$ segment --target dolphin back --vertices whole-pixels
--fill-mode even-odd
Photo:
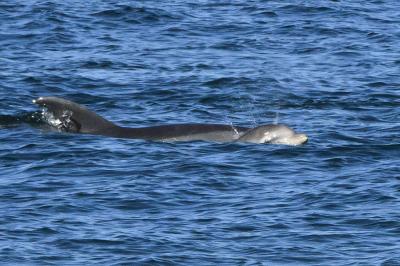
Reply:
[[[64,131],[77,133],[98,134],[102,133],[112,130],[116,125],[100,116],[94,112],[89,110],[85,107],[76,103],[61,98],[55,97],[41,97],[33,101],[36,104],[47,109],[51,113],[55,119],[59,120],[62,127],[59,128]]]

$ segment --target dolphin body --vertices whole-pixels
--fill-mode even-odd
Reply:
[[[140,139],[169,142],[178,141],[198,141],[231,142],[235,141],[240,142],[281,144],[292,145],[299,145],[305,143],[308,139],[305,134],[297,134],[290,128],[282,124],[274,125],[264,125],[253,128],[230,126],[232,125],[212,124],[176,124],[136,128],[121,127],[105,119],[94,112],[79,104],[57,97],[41,97],[32,101],[36,104],[47,109],[51,114],[56,122],[55,126],[60,130],[66,132],[101,135],[119,138],[123,138]]]

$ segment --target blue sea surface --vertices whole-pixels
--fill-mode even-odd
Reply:
[[[377,265],[392,266],[400,264],[400,2],[396,0],[355,1],[261,1],[195,0],[173,1],[69,1],[1,0],[0,9],[0,265]],[[136,127],[178,123],[218,123],[252,127],[262,124],[284,123],[309,136],[308,144],[302,146],[266,145],[202,142],[167,143],[58,132],[47,127],[32,100],[40,96],[58,96],[80,103],[121,126]]]

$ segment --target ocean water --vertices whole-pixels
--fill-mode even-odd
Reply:
[[[2,0],[0,8],[0,265],[355,265],[400,265],[400,2],[396,0],[356,1],[206,1],[106,1],[20,1]],[[201,142],[166,143],[57,132],[46,126],[32,100],[40,96],[59,96],[78,102],[120,125],[132,127],[177,123],[221,123],[245,126],[273,123],[283,123],[309,135],[309,142],[302,146],[265,145]]]

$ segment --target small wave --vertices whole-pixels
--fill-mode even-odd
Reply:
[[[349,51],[341,51],[333,53],[332,54],[332,55],[340,57],[348,58],[349,57],[360,57],[364,54],[361,53]]]
[[[178,19],[178,17],[160,9],[152,9],[141,7],[134,7],[127,5],[122,5],[114,9],[110,9],[97,12],[90,14],[95,17],[112,19],[113,18],[119,19],[123,18],[130,21],[127,22],[133,23],[155,22]]]
[[[367,84],[368,87],[377,88],[383,87],[387,86],[387,83],[383,82],[372,82]]]
[[[383,43],[392,41],[392,36],[382,33],[374,32],[370,32],[367,34],[367,38],[371,40],[373,40],[379,43]]]
[[[251,79],[243,77],[239,78],[231,77],[220,77],[222,78],[217,78],[203,83],[203,85],[211,87],[218,87],[230,85],[230,86],[235,85],[252,84],[253,81]]]
[[[39,43],[42,44],[52,45],[59,44],[71,44],[75,43],[75,36],[71,34],[64,32],[55,32],[45,37],[40,39]]]
[[[81,67],[86,68],[111,68],[109,67],[113,66],[113,62],[108,60],[97,60],[99,61],[89,60],[91,61],[87,61],[82,64]]]
[[[42,80],[39,77],[35,76],[37,77],[33,76],[28,76],[21,79],[24,83],[25,82],[36,85],[41,84],[42,84]]]
[[[307,14],[322,13],[332,12],[335,10],[333,9],[328,7],[320,6],[314,6],[296,5],[290,4],[289,4],[278,9],[282,11],[287,11],[295,13],[303,13]]]
[[[272,11],[261,11],[263,12],[259,12],[258,15],[261,15],[265,17],[276,17],[278,16],[277,13],[276,13]]]
[[[240,51],[246,48],[246,46],[241,44],[236,41],[223,41],[218,43],[217,43],[210,46],[210,48],[217,49],[233,51]]]
[[[248,6],[241,8],[241,11],[247,12],[251,14],[252,15],[263,17],[276,17],[278,16],[277,13],[269,9],[265,9],[263,8],[261,9],[257,7],[251,6]]]
[[[327,51],[327,49],[323,47],[308,47],[304,48],[296,48],[294,51],[295,54],[317,54],[322,53],[326,51]]]

